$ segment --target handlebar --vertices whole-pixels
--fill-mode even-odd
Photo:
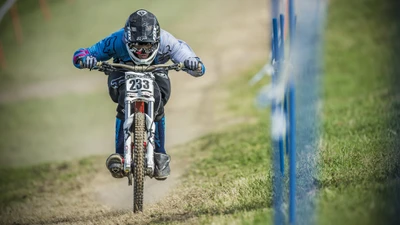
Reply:
[[[99,70],[102,71],[118,71],[118,67],[119,68],[134,72],[151,72],[157,70],[157,69],[174,70],[178,71],[184,69],[184,65],[183,63],[179,63],[168,65],[161,65],[139,66],[134,65],[132,66],[124,64],[115,63],[103,62],[97,62],[95,67],[93,69]]]

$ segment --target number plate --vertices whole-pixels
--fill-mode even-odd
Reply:
[[[133,96],[144,97],[152,97],[154,88],[153,86],[153,82],[152,80],[148,78],[138,77],[131,77],[133,78],[128,78],[126,81],[126,92],[135,95]]]

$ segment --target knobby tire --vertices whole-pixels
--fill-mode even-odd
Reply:
[[[144,172],[145,160],[144,153],[145,151],[144,146],[146,133],[145,122],[145,114],[138,111],[135,115],[134,139],[134,176],[133,197],[134,213],[143,211],[143,202],[144,184],[145,170]]]

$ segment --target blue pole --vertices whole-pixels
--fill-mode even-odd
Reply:
[[[273,18],[272,22],[273,24],[273,42],[274,48],[273,48],[275,59],[275,63],[274,67],[275,72],[272,76],[272,86],[276,85],[279,72],[280,60],[281,56],[280,52],[279,43],[278,22],[276,18]],[[280,170],[283,175],[284,167],[284,163],[282,144],[280,140],[279,139],[276,145],[277,149],[275,150],[279,150],[280,155],[279,153],[280,159],[279,158],[280,165]],[[279,104],[273,103],[271,106],[271,111],[273,112],[278,108],[280,107]]]
[[[290,139],[289,143],[290,147],[289,154],[289,224],[296,224],[296,151],[295,147],[296,141],[295,133],[296,131],[295,108],[295,87],[293,79],[289,85],[289,122],[290,126],[289,130],[290,134]]]
[[[281,148],[280,145],[281,141],[275,137],[272,137],[273,157],[273,170],[274,174],[273,183],[273,194],[274,218],[274,225],[284,225],[284,212],[282,211],[283,195],[283,185],[282,172],[281,174],[282,168],[282,164],[280,159],[282,159],[279,149]],[[275,71],[272,76],[272,86],[276,85],[278,73],[279,73],[280,57],[279,41],[278,28],[278,20],[275,18],[272,19],[273,33],[272,37],[273,53],[273,60],[275,60],[274,69]],[[271,105],[271,117],[275,111],[280,106],[274,100]]]
[[[289,95],[288,97],[288,92],[286,89],[285,91],[284,104],[284,108],[285,120],[288,121],[289,121],[289,117],[288,106],[289,108],[288,103],[289,105],[288,101]],[[285,141],[286,155],[290,154],[289,153],[289,132],[286,132],[285,135]]]
[[[279,43],[278,26],[278,22],[276,18],[274,18],[272,19],[273,31],[273,60],[274,58],[277,63],[276,65],[275,64],[276,68],[280,68],[277,65],[278,64],[280,59],[279,48]],[[272,82],[275,83],[277,74],[277,70],[275,70],[275,72],[272,77]]]
[[[289,0],[288,5],[289,3],[289,32],[290,42],[290,46],[292,49],[294,39],[296,18],[295,17],[295,9],[294,0]]]
[[[283,137],[280,137],[278,142],[279,147],[280,163],[280,171],[282,176],[284,176],[284,144]]]
[[[280,14],[280,36],[281,34],[280,41],[280,60],[283,60],[284,58],[284,46],[285,36],[284,31],[285,19],[283,14]]]
[[[289,84],[288,108],[289,112],[289,158],[289,223],[292,225],[296,224],[296,151],[295,147],[296,143],[296,137],[295,135],[296,131],[295,108],[295,86],[294,79],[293,76]],[[296,21],[295,14],[295,9],[294,0],[289,0],[288,4],[289,10],[289,35],[290,47],[292,50],[294,46],[295,32],[295,25]]]
[[[280,14],[280,18],[281,42],[281,59],[284,59],[285,51],[285,19],[283,14]],[[287,116],[288,110],[287,91],[285,91],[284,102],[283,108],[286,121],[288,121],[288,114]],[[288,154],[289,150],[289,144],[288,146],[289,137],[288,132],[286,132],[285,137],[285,144],[283,148],[284,150],[286,147],[286,154]],[[283,156],[285,154],[282,154],[282,158]],[[284,163],[284,162],[285,161],[281,162]],[[283,174],[283,171],[282,172]]]
[[[280,27],[280,32],[277,34],[280,34],[279,51],[279,55],[278,64],[279,68],[282,64],[282,60],[284,59],[284,24],[285,22],[283,13],[282,15],[281,13],[279,17],[280,19],[280,23],[279,29]],[[281,137],[279,138],[279,142],[280,162],[280,167],[282,176],[284,176],[284,164],[285,166],[284,159],[284,139],[285,138]],[[280,108],[283,106],[280,104],[278,104],[278,107]]]

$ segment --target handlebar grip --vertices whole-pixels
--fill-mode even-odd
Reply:
[[[99,61],[101,62],[97,62],[95,66],[92,68],[95,69],[101,68],[101,67],[103,64],[103,62]],[[81,59],[80,58],[79,63],[80,67],[83,68],[84,68],[83,65],[83,63]]]

